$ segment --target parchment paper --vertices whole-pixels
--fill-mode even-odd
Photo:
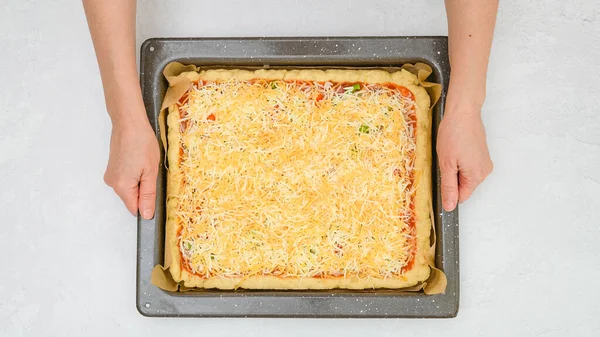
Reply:
[[[169,85],[163,101],[158,119],[159,131],[165,153],[167,152],[166,119],[166,110],[180,99],[190,88],[191,82],[188,73],[206,69],[212,69],[233,68],[222,66],[198,67],[194,65],[186,65],[176,62],[171,62],[165,68],[163,73]],[[269,69],[358,69],[378,69],[392,72],[404,69],[416,75],[420,84],[429,94],[431,101],[429,113],[431,114],[442,93],[442,85],[437,83],[426,82],[432,71],[431,67],[423,63],[405,64],[401,67],[373,67],[369,68],[339,67],[269,67]],[[429,278],[425,281],[411,287],[399,289],[385,289],[385,291],[402,292],[415,292],[422,291],[427,295],[444,293],[447,283],[446,275],[434,265],[436,240],[433,209],[430,217],[432,222],[431,231],[432,243],[425,255],[427,261],[431,269]],[[155,266],[152,272],[151,279],[152,284],[164,290],[181,292],[192,291],[207,291],[202,289],[188,288],[174,281],[168,269],[171,260],[169,249],[165,249],[165,264]],[[246,69],[250,70],[263,69],[262,67],[234,67],[238,69]],[[165,166],[168,170],[167,156],[165,155]]]

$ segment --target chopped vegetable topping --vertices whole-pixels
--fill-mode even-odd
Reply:
[[[353,93],[359,91],[361,88],[360,84],[357,83],[352,86],[346,87],[344,88],[345,92],[349,93]]]

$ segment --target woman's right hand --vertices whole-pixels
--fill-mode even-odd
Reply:
[[[122,200],[129,211],[135,216],[139,212],[143,218],[150,219],[154,216],[156,195],[156,184],[160,158],[160,152],[157,137],[146,119],[144,126],[136,125],[125,125],[113,124],[110,145],[110,152],[108,164],[104,177],[106,184],[111,187]]]
[[[135,30],[136,0],[84,0],[83,3],[99,65],[106,102],[106,106],[113,124],[110,146],[110,155],[104,180],[120,197],[129,211],[136,217],[139,210],[143,218],[149,219],[153,217],[155,209],[156,182],[160,158],[160,152],[157,139],[147,118],[142,98],[136,64]]]

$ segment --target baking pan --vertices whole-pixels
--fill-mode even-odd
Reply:
[[[358,291],[342,290],[307,291],[268,291],[242,290],[234,291],[208,290],[180,293],[163,291],[150,283],[152,268],[158,264],[163,264],[164,255],[166,170],[162,165],[158,177],[156,214],[153,220],[138,219],[137,288],[137,309],[144,316],[204,317],[410,317],[414,318],[437,317],[455,317],[458,311],[459,295],[458,211],[444,212],[441,205],[439,168],[434,154],[433,187],[433,201],[437,240],[435,265],[444,271],[448,279],[446,293],[437,295],[426,295],[421,292],[411,293],[378,289]],[[396,67],[406,63],[422,62],[431,65],[433,72],[428,81],[442,83],[443,93],[433,112],[433,147],[443,110],[450,72],[447,51],[447,37],[324,37],[319,38],[156,38],[145,41],[141,48],[141,86],[148,117],[158,137],[158,114],[168,84],[161,73],[167,64],[174,61],[201,66],[252,67],[304,67],[308,66],[349,67]],[[164,151],[160,154],[164,160]]]

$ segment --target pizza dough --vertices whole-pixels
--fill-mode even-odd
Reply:
[[[173,279],[187,287],[231,289],[239,288],[260,289],[402,288],[412,286],[427,279],[431,271],[425,255],[430,245],[431,217],[431,133],[430,98],[415,76],[404,70],[393,73],[377,70],[256,70],[221,70],[191,71],[184,74],[193,84],[179,102],[168,108],[168,150],[166,254]]]

